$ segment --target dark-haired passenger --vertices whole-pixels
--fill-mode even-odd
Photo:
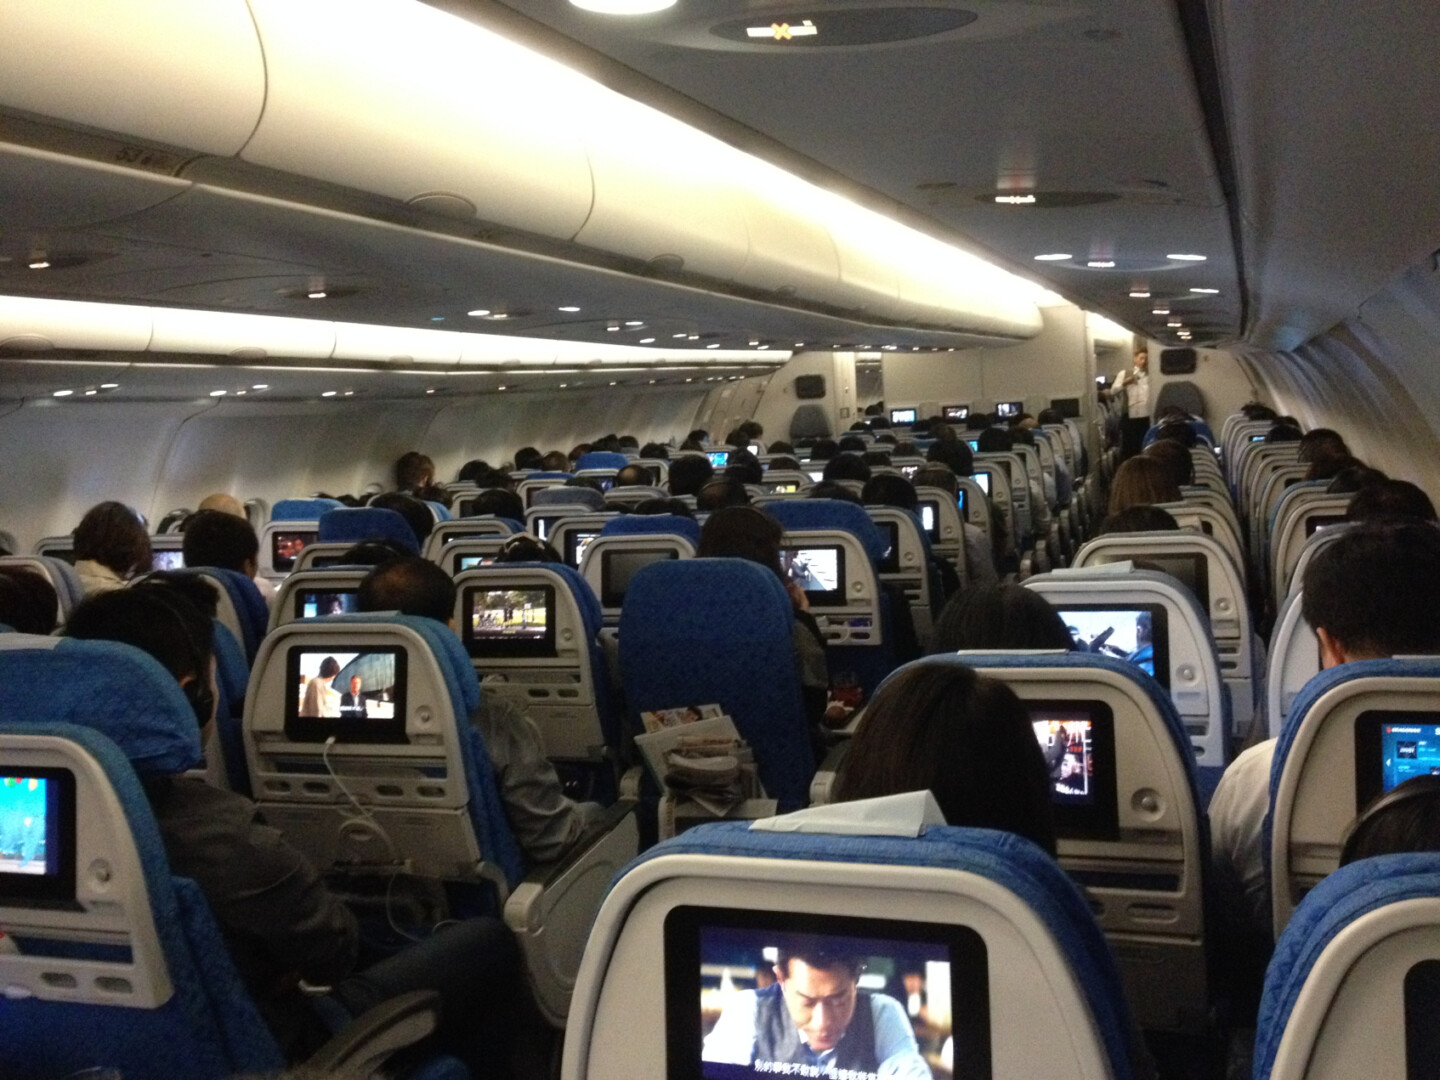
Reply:
[[[1425,492],[1416,485],[1407,481],[1384,479],[1363,486],[1353,497],[1347,509],[1345,520],[1355,522],[1436,522],[1437,518],[1435,507]]]
[[[1099,525],[1096,535],[1158,531],[1178,531],[1180,527],[1177,521],[1168,511],[1156,506],[1145,504],[1138,504],[1108,515]]]
[[[0,566],[0,625],[21,634],[49,635],[56,629],[58,614],[58,598],[53,586],[42,574],[21,566]]]
[[[1384,854],[1440,851],[1440,775],[1416,775],[1397,785],[1389,792],[1376,796],[1351,823],[1342,841],[1341,865]]]
[[[702,487],[714,477],[714,467],[707,457],[701,454],[682,454],[672,460],[668,470],[668,484],[671,494],[676,496],[689,495],[697,495]]]
[[[1071,650],[1073,646],[1071,635],[1056,609],[1041,595],[1020,585],[1005,584],[973,588],[956,595],[946,604],[934,626],[930,650],[932,654],[972,650],[1012,651],[1017,650]]]
[[[274,603],[275,589],[259,575],[259,540],[248,520],[220,510],[208,509],[197,511],[184,521],[182,549],[184,565],[189,568],[211,567],[230,570],[243,574],[251,580],[268,606]]]
[[[87,596],[123,587],[130,578],[151,569],[152,555],[150,538],[139,515],[121,502],[105,501],[88,510],[74,531],[75,569]]]

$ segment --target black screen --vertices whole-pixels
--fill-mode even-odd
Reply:
[[[1440,1080],[1440,1025],[1435,1022],[1440,1013],[1440,960],[1428,959],[1413,965],[1407,973],[1403,985],[1406,1052],[1405,1080]]]
[[[1051,779],[1058,835],[1070,838],[1112,839],[1118,837],[1118,813],[1113,718],[1110,708],[1101,702],[1032,700],[1025,702]]]
[[[400,646],[349,648],[342,645],[321,648],[313,645],[295,645],[287,653],[286,737],[297,742],[323,742],[333,736],[337,742],[380,743],[406,743],[405,722],[407,652]]]
[[[67,904],[75,900],[76,822],[76,786],[73,774],[65,768],[0,766],[0,903],[21,906]]]
[[[884,554],[877,564],[877,573],[898,573],[900,569],[900,551],[899,524],[892,521],[876,521],[876,526],[881,531],[884,547]]]
[[[801,586],[812,606],[845,606],[845,562],[843,549],[837,545],[785,546],[781,551],[781,565],[788,578]]]
[[[358,588],[344,589],[310,590],[297,591],[295,598],[295,618],[312,618],[320,616],[347,614],[358,611]]]
[[[924,1075],[986,1080],[991,1076],[988,958],[985,940],[967,926],[788,912],[676,907],[665,917],[664,942],[667,1051],[667,1076],[673,1080],[729,1080],[760,1075],[825,1076],[845,1075],[803,1064],[811,1049],[827,1051],[853,1030],[862,1003],[869,1005],[862,1024],[878,1012],[909,1028],[904,1039],[890,1046],[891,1057],[874,1069],[853,1070],[853,1076]],[[754,1015],[762,1010],[782,1024],[789,1018],[782,976],[802,1001],[806,989],[841,999],[830,1019],[807,1010],[804,1040],[810,1044],[782,1057],[780,1039],[767,1047],[755,1033]],[[788,955],[783,969],[779,965],[782,951]]]
[[[272,567],[278,571],[289,571],[293,569],[300,552],[306,545],[315,541],[318,535],[316,531],[305,531],[285,532],[277,531],[272,533]]]
[[[555,636],[555,592],[551,585],[534,585],[508,589],[480,586],[467,586],[463,593],[463,639],[471,657],[552,657],[556,655]]]
[[[1065,599],[1053,603],[1069,629],[1077,651],[1097,653],[1126,661],[1136,665],[1168,689],[1169,685],[1168,627],[1167,613],[1163,605],[1122,603],[1110,604],[1074,604]]]
[[[653,562],[677,559],[680,555],[673,549],[617,550],[612,548],[601,552],[601,601],[603,606],[609,608],[620,607],[631,580],[636,572]]]
[[[1203,553],[1132,552],[1128,553],[1101,556],[1098,562],[1107,563],[1131,561],[1137,569],[1160,572],[1174,577],[1195,596],[1204,612],[1209,612],[1208,561]]]

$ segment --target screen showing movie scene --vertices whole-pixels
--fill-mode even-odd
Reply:
[[[726,467],[728,463],[729,454],[729,450],[714,450],[705,452],[713,467],[719,469]]]
[[[603,551],[601,570],[601,601],[603,606],[611,608],[622,606],[630,582],[638,571],[654,562],[677,559],[679,553],[672,549],[628,550],[612,550]]]
[[[917,408],[898,408],[890,410],[890,420],[892,424],[915,424],[917,417]]]
[[[1023,401],[1006,401],[997,403],[996,415],[1001,418],[1006,419],[1018,417],[1023,410]]]
[[[706,917],[703,909],[679,908],[666,922],[667,1011],[691,1013],[668,1017],[670,1075],[716,1080],[776,1075],[865,1078],[986,1078],[990,1077],[988,974],[984,941],[970,928],[828,916],[796,917],[787,913],[755,913],[759,918]]]
[[[1074,710],[1055,710],[1038,708],[1032,705],[1029,710],[1036,737],[1042,750],[1052,783],[1052,798],[1055,803],[1088,805],[1095,800],[1094,730],[1089,712]]]
[[[1168,687],[1168,663],[1156,662],[1165,659],[1164,609],[1154,605],[1116,607],[1090,606],[1083,607],[1057,603],[1057,608],[1071,635],[1076,651],[1096,653],[1127,661]]]
[[[972,478],[986,496],[992,495],[991,486],[991,478],[989,473],[985,471],[976,471]]]
[[[287,658],[290,678],[290,700],[287,704],[286,735],[296,741],[323,741],[332,736],[340,742],[385,742],[404,741],[406,653],[400,646],[388,646],[361,650],[340,646],[321,648],[309,645],[292,646]]]
[[[15,903],[73,901],[75,893],[75,776],[67,769],[54,767],[15,769],[0,768],[0,901]]]
[[[477,567],[495,565],[498,560],[497,555],[458,555],[455,560],[454,571],[456,573]]]
[[[821,469],[808,469],[806,472],[812,482],[817,483],[821,482],[824,477],[824,471],[822,467]]]
[[[935,503],[922,501],[919,505],[919,512],[922,526],[933,542],[939,539],[937,522],[938,508]]]
[[[783,482],[766,485],[769,491],[773,493],[782,493],[786,494],[798,492],[798,484],[795,482]]]
[[[816,546],[812,547],[787,547],[781,549],[781,567],[788,579],[798,584],[806,593],[811,604],[824,605],[844,604],[844,562],[842,549],[837,546]]]
[[[462,632],[465,643],[472,656],[555,656],[555,594],[552,586],[536,585],[509,589],[480,586],[466,587],[463,596],[464,622]]]
[[[171,571],[184,569],[183,551],[179,549],[157,549],[152,550],[152,571]]]
[[[306,545],[315,541],[318,534],[314,531],[294,532],[278,532],[272,533],[272,567],[278,571],[292,571],[301,551]]]
[[[961,421],[968,419],[970,410],[968,405],[947,405],[943,407],[943,419],[948,422]]]
[[[979,441],[978,436],[974,438],[967,438],[965,441],[973,453],[979,453]]]
[[[567,536],[567,562],[575,568],[579,567],[590,544],[599,536],[599,532],[570,531]]]
[[[915,477],[922,466],[914,464],[907,464],[899,466],[902,476],[907,480],[913,482]]]
[[[324,616],[348,614],[358,611],[358,589],[332,589],[330,590],[306,590],[296,593],[296,618],[314,618]]]

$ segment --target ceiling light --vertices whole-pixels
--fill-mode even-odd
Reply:
[[[1149,290],[1133,290],[1128,293],[1131,298],[1137,298],[1141,299],[1150,298],[1151,294]]]
[[[254,384],[250,389],[257,391],[261,391],[269,389],[269,384]]]
[[[432,395],[436,392],[434,388],[429,388],[424,391],[428,395]]]
[[[760,343],[758,339],[753,339],[748,341],[748,345],[751,347],[757,347]]]
[[[613,387],[614,386],[619,385],[617,381],[611,380],[608,385]]]
[[[639,344],[647,344],[654,343],[656,339],[653,337],[649,337],[640,339]]]
[[[95,396],[99,391],[95,389],[88,389],[84,392],[84,396]]]
[[[767,350],[771,347],[767,344],[762,344],[758,346],[757,345],[757,349],[762,351]]]
[[[627,320],[624,325],[632,328],[641,327],[645,324],[640,320]]]
[[[1024,195],[996,195],[993,201],[997,204],[1020,205],[1028,205],[1036,203],[1036,196],[1032,194],[1026,194]]]
[[[693,382],[693,378],[688,376],[685,380],[686,383],[690,383]]]
[[[505,391],[509,388],[505,385],[499,385],[497,388],[498,391]]]
[[[655,385],[657,381],[658,380],[651,378],[653,379],[648,380],[649,384],[651,385]]]
[[[1195,294],[1208,295],[1218,295],[1220,290],[1216,288],[1191,287],[1188,292]]]
[[[480,318],[487,317],[491,315],[490,309],[475,309],[466,313],[470,316]]]
[[[244,390],[240,390],[236,392],[236,396],[244,396],[249,392]]]
[[[441,322],[445,321],[445,316],[434,316],[430,318],[430,322]]]
[[[580,9],[599,14],[628,16],[655,13],[672,7],[677,0],[571,0],[572,4]]]
[[[558,311],[566,313],[577,313],[581,311],[580,307],[572,305],[565,305],[557,308]]]
[[[605,329],[609,332],[614,332],[619,330],[621,328],[616,324],[609,324]]]
[[[720,348],[720,343],[711,343],[704,346],[708,349],[716,349]]]
[[[57,397],[64,397],[71,396],[75,391],[68,389],[61,389],[53,392],[52,396]]]
[[[214,397],[218,397],[227,395],[227,390],[220,389],[222,390],[215,390],[210,392],[208,396]]]
[[[337,391],[330,390],[321,393],[322,398],[329,398],[337,396]],[[427,391],[427,393],[433,393],[433,391]]]
[[[111,383],[100,384],[100,389],[104,389],[108,390],[113,389],[117,389],[119,386],[119,384]]]
[[[802,341],[798,342],[795,342],[794,347],[799,348],[803,347],[806,344]]]
[[[1091,268],[1112,268],[1117,264],[1112,260],[1091,260],[1087,262],[1087,266]]]
[[[51,263],[47,260],[43,258],[39,258],[29,262],[28,267],[33,270],[42,270],[50,267]]]
[[[349,397],[354,395],[354,391],[346,391],[342,396]]]
[[[1170,328],[1179,328],[1183,326],[1183,322],[1179,320],[1170,320],[1165,324]]]
[[[1152,314],[1159,316],[1167,316],[1171,313],[1169,307],[1157,307],[1152,309]]]
[[[690,334],[686,336],[688,340],[694,341],[699,339],[699,334]]]
[[[1206,261],[1207,257],[1201,254],[1185,253],[1171,253],[1166,256],[1168,260],[1186,262],[1197,262]]]
[[[325,291],[321,290],[307,292],[307,298],[313,300],[325,299],[327,295]]]
[[[1038,255],[1034,257],[1035,261],[1063,261],[1071,259],[1072,255],[1068,253],[1050,253]]]
[[[495,320],[503,320],[509,317],[507,313],[501,312],[497,312],[489,316],[490,319]]]
[[[559,388],[567,388],[568,384],[569,383],[563,382],[559,383]]]
[[[684,332],[681,332],[672,334],[672,338],[679,339],[686,338],[687,334]]]

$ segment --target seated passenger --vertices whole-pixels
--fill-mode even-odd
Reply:
[[[551,451],[544,456],[541,463],[541,470],[553,472],[568,472],[570,467],[570,459],[563,451]]]
[[[524,505],[518,494],[510,490],[491,488],[480,492],[470,503],[471,516],[492,515],[523,523],[525,515]]]
[[[1137,505],[1179,502],[1182,496],[1170,468],[1157,458],[1140,455],[1126,460],[1116,472],[1112,480],[1107,512],[1113,514]]]
[[[932,654],[971,650],[1006,651],[1044,649],[1072,650],[1075,643],[1056,609],[1040,594],[1018,585],[1006,584],[971,588],[955,596],[946,604],[934,626],[930,650]]]
[[[742,447],[731,451],[724,473],[726,477],[744,484],[760,484],[763,480],[763,469],[757,457]]]
[[[289,1059],[306,1057],[331,1035],[307,1002],[299,982],[333,986],[332,994],[353,1017],[386,999],[414,990],[429,989],[442,993],[440,1045],[464,1060],[474,1076],[508,1076],[509,1044],[515,1021],[520,978],[515,940],[497,919],[471,919],[435,933],[389,957],[365,954],[355,916],[327,887],[312,865],[265,822],[254,804],[246,797],[185,776],[148,774],[141,777],[173,873],[194,880],[203,892],[242,981]],[[170,583],[149,581],[89,598],[74,612],[65,633],[76,638],[125,642],[150,654],[175,678],[192,706],[204,740],[214,720],[216,701],[212,620]]]
[[[833,499],[848,502],[857,505],[863,505],[862,498],[850,488],[834,480],[827,480],[818,482],[805,490],[805,497],[815,499]]]
[[[1375,524],[1355,526],[1315,553],[1304,574],[1302,614],[1318,639],[1322,669],[1353,661],[1403,655],[1440,653],[1440,530],[1429,524]],[[1269,805],[1269,779],[1277,740],[1270,739],[1244,750],[1226,769],[1210,802],[1212,862],[1216,872],[1217,895],[1231,906],[1232,916],[1267,934],[1272,926],[1271,902],[1265,868],[1268,856],[1262,844],[1262,827]]]
[[[795,622],[792,628],[792,645],[801,683],[807,719],[815,730],[823,723],[830,685],[824,636],[809,609],[808,599],[803,589],[785,574],[780,557],[783,529],[779,522],[758,508],[747,506],[733,506],[714,511],[703,525],[697,558],[742,558],[770,569],[785,587],[794,611]]]
[[[749,504],[750,497],[742,482],[728,477],[719,477],[708,482],[697,492],[697,509],[702,512],[714,511],[727,507],[745,506]]]
[[[183,564],[189,568],[210,567],[226,569],[242,573],[253,581],[268,606],[274,603],[275,593],[274,588],[258,576],[259,541],[248,519],[217,510],[198,510],[183,522]]]
[[[678,498],[669,498],[655,497],[636,504],[630,512],[635,515],[673,515],[691,518],[695,518],[695,513],[685,501]]]
[[[433,485],[436,471],[433,461],[427,456],[412,450],[402,455],[397,461],[395,466],[396,490],[403,492],[410,492]]]
[[[959,664],[919,663],[899,671],[882,685],[870,702],[841,767],[836,790],[837,802],[863,799],[929,789],[950,825],[1005,830],[1028,838],[1054,856],[1056,847],[1050,773],[1026,708],[1008,685]]]
[[[1162,438],[1154,442],[1142,452],[1146,456],[1160,461],[1170,470],[1171,476],[1178,488],[1194,484],[1194,461],[1189,451],[1177,440]]]
[[[151,570],[152,554],[149,536],[139,515],[123,504],[108,500],[92,507],[84,516],[74,532],[75,568],[87,596],[122,587],[132,576]]]
[[[227,493],[214,493],[203,498],[197,508],[197,512],[210,510],[223,512],[238,517],[248,519],[243,507],[239,500]]]
[[[903,1006],[892,996],[858,988],[865,964],[860,956],[836,947],[836,941],[798,934],[782,937],[773,969],[775,981],[760,989],[738,991],[729,997],[714,1028],[703,1041],[702,1061],[776,1070],[777,1065],[816,1070],[802,1075],[837,1076],[848,1075],[927,1080],[933,1075],[922,1054]]]
[[[1397,785],[1389,792],[1378,796],[1352,821],[1343,838],[1340,865],[1379,855],[1400,853],[1440,851],[1440,776],[1422,775],[1413,777]]]
[[[668,461],[670,456],[668,447],[663,444],[655,442],[649,442],[639,449],[639,456],[643,459],[660,460],[664,460]]]
[[[392,510],[399,514],[409,526],[416,539],[417,548],[423,546],[434,526],[435,519],[431,509],[415,496],[399,491],[379,494],[370,499],[368,503],[370,507]]]
[[[1097,535],[1139,532],[1179,530],[1180,526],[1174,517],[1167,511],[1159,507],[1141,503],[1108,515],[1101,523],[1097,531]]]
[[[1384,479],[1364,486],[1353,496],[1346,513],[1346,520],[1354,522],[1436,522],[1437,518],[1435,507],[1425,492],[1415,485],[1406,481]]]
[[[869,464],[863,459],[863,449],[859,452],[843,451],[828,461],[823,472],[823,480],[830,481],[850,480],[864,483],[870,479],[872,470]]]
[[[531,720],[507,701],[493,695],[482,695],[481,703],[469,719],[483,737],[511,829],[530,863],[547,863],[560,858],[599,817],[602,808],[594,803],[576,803],[564,795],[557,773],[545,755],[538,730]],[[439,566],[417,556],[395,559],[377,566],[360,584],[357,604],[359,612],[397,612],[434,619],[454,629],[455,584]]]
[[[971,586],[999,585],[999,575],[997,569],[998,553],[1005,543],[1006,531],[1001,516],[991,511],[992,540],[988,542],[983,530],[967,521],[962,522],[965,548],[965,561]],[[916,487],[937,487],[945,491],[953,498],[958,496],[959,488],[956,473],[942,464],[928,465],[916,473],[913,482]],[[962,441],[958,444],[965,448],[967,462],[971,460],[968,446]]]
[[[517,450],[514,456],[514,470],[539,470],[544,467],[543,462],[543,456],[537,448],[528,445]]]
[[[643,466],[631,464],[619,469],[614,479],[614,487],[642,486],[646,487],[651,486],[651,473]]]
[[[714,467],[706,456],[687,454],[676,457],[671,463],[668,472],[668,485],[673,496],[697,495],[702,487],[711,480],[714,474]]]
[[[0,566],[0,625],[21,634],[50,635],[57,626],[58,600],[54,587],[42,574],[20,566]]]

